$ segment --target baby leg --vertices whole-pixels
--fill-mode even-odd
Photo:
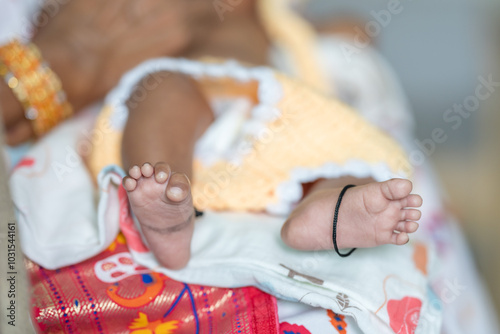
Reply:
[[[293,248],[304,250],[326,250],[334,248],[332,238],[334,209],[343,186],[350,183],[363,185],[348,189],[344,195],[339,211],[337,226],[337,244],[339,248],[370,247],[386,244],[404,245],[409,239],[408,233],[412,233],[417,230],[421,212],[415,208],[422,206],[422,199],[419,195],[411,194],[412,184],[409,180],[401,179],[393,179],[385,182],[361,182],[342,180],[324,180],[317,183],[289,216],[282,229],[282,238],[286,244]]]
[[[124,168],[129,170],[128,176],[124,178],[123,183],[128,194],[131,207],[139,222],[149,247],[161,264],[169,269],[180,269],[186,265],[190,256],[190,244],[194,226],[194,211],[189,180],[192,175],[193,152],[196,141],[203,133],[213,120],[213,114],[206,100],[193,80],[183,75],[168,73],[154,76],[162,81],[156,88],[147,92],[147,97],[141,102],[135,105],[133,100],[129,101],[129,118],[123,134],[122,153]]]

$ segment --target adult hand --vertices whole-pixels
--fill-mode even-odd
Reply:
[[[162,56],[174,56],[180,54],[202,30],[200,23],[212,14],[211,2],[204,0],[114,0],[110,1],[94,0],[71,0],[56,9],[48,7],[40,14],[49,17],[46,24],[37,29],[33,41],[40,49],[43,57],[60,78],[69,100],[77,110],[103,97],[118,81],[122,74],[146,59]],[[21,108],[12,108],[12,103],[2,103],[8,143],[15,144],[25,141],[33,135],[30,124],[25,118]],[[3,92],[2,97],[10,94]]]

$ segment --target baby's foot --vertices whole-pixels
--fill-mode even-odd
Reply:
[[[147,162],[141,167],[136,165],[129,169],[128,176],[123,179],[123,185],[127,191],[132,210],[141,225],[142,231],[150,249],[162,265],[170,269],[180,269],[186,265],[190,257],[190,246],[194,225],[194,211],[189,180],[185,174],[172,172],[168,164],[159,161],[154,167]]]
[[[393,179],[385,182],[372,183],[348,189],[343,197],[339,211],[337,226],[337,244],[339,248],[370,247],[386,244],[404,245],[409,239],[408,233],[413,233],[418,229],[418,225],[415,221],[420,220],[421,212],[415,208],[422,206],[422,198],[418,195],[410,194],[413,185],[410,181],[402,179]],[[293,248],[304,250],[318,250],[333,249],[332,235],[334,210],[341,188],[331,188],[314,191],[303,199],[292,213],[282,229],[282,237],[286,244]]]

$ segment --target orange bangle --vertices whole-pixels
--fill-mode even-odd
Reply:
[[[53,71],[44,63],[39,50],[34,44],[23,44],[16,40],[0,47],[0,74],[11,89],[24,108],[26,118],[31,120],[34,132],[37,137],[41,136],[46,133],[59,123],[73,114],[72,107],[68,101],[62,87],[61,81]]]

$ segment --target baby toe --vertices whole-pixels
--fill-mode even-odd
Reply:
[[[154,173],[156,182],[162,184],[166,182],[170,176],[171,172],[171,170],[170,166],[166,163],[162,162],[159,162],[155,164],[154,169]]]
[[[134,190],[136,190],[135,189],[137,185],[137,181],[133,178],[127,176],[123,178],[122,183],[126,191],[130,192]]]
[[[408,220],[416,221],[419,220],[421,217],[421,211],[416,209],[403,209],[401,212],[401,219],[399,219],[403,221]]]
[[[141,172],[144,177],[151,177],[153,175],[154,171],[154,170],[153,166],[149,163],[148,164],[147,162],[143,164],[141,168]]]
[[[405,226],[406,230],[405,232],[409,233],[413,233],[417,231],[419,227],[419,224],[417,222],[411,221],[407,221],[409,222],[405,222]]]
[[[382,191],[385,197],[390,200],[398,200],[407,197],[410,193],[412,189],[412,185],[411,181],[404,179],[392,179],[382,183]]]
[[[423,202],[422,197],[419,195],[415,194],[411,194],[406,198],[402,200],[402,206],[405,207],[410,207],[417,208],[421,206],[422,206]]]
[[[129,176],[137,180],[138,179],[142,176],[142,173],[140,167],[136,165],[135,165],[129,169]]]
[[[419,224],[415,222],[411,221],[400,221],[396,226],[395,230],[399,232],[413,233],[416,232],[419,226]]]
[[[392,243],[396,245],[402,245],[406,244],[409,240],[409,237],[407,233],[405,232],[401,232],[399,233],[393,233],[392,236]]]
[[[190,184],[189,180],[185,174],[179,173],[173,173],[170,177],[166,190],[166,195],[168,199],[174,202],[180,202],[186,199],[190,193]]]

